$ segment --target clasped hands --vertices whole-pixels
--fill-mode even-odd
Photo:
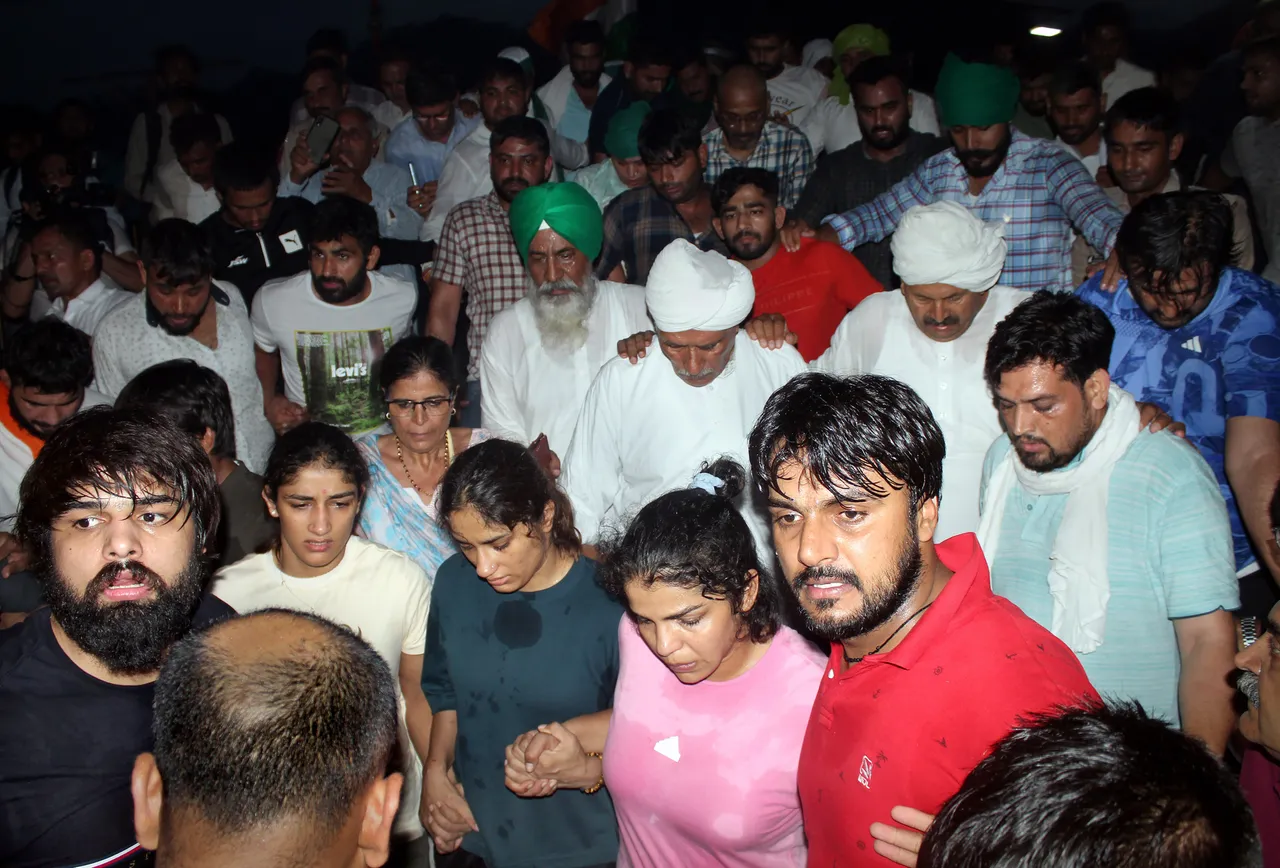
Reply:
[[[518,737],[505,751],[504,775],[507,788],[517,795],[528,798],[538,798],[551,795],[558,789],[579,789],[591,787],[599,781],[601,776],[601,759],[588,755],[575,735],[560,723],[545,724]]]

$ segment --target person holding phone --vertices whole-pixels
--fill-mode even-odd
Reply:
[[[297,196],[318,204],[323,198],[343,195],[371,205],[377,214],[379,234],[382,238],[416,240],[423,221],[422,215],[409,204],[409,197],[413,184],[408,171],[402,167],[374,159],[379,150],[376,131],[380,128],[367,111],[358,107],[348,106],[337,111],[333,118],[319,117],[306,137],[299,137],[290,156],[289,176],[281,178],[279,196]],[[411,265],[384,265],[382,271],[412,282],[416,279]]]
[[[439,523],[436,496],[440,481],[459,453],[491,437],[485,429],[453,427],[459,382],[451,348],[438,338],[409,336],[395,343],[381,360],[380,381],[390,432],[383,428],[355,441],[369,466],[370,481],[357,530],[364,537],[408,556],[432,577],[442,563],[458,551],[453,539]]]

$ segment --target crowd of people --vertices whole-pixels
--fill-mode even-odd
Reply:
[[[929,94],[885,31],[863,21],[803,45],[778,18],[752,22],[742,46],[677,47],[640,28],[618,58],[595,20],[566,27],[560,72],[539,86],[528,50],[505,48],[468,88],[411,53],[387,51],[374,88],[351,82],[341,33],[313,35],[283,141],[266,153],[243,142],[198,93],[196,58],[177,47],[157,55],[157,103],[133,123],[121,184],[110,184],[83,105],[64,103],[50,123],[8,118],[0,286],[0,864],[17,868],[263,865],[476,868],[666,868],[810,866],[1274,868],[1280,860],[1280,410],[1280,2],[1262,2],[1240,43],[1191,83],[1182,66],[1159,77],[1128,60],[1125,8],[1104,2],[1084,14],[1080,53],[1020,42],[949,53]]]

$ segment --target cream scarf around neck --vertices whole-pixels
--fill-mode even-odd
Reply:
[[[1019,485],[1032,496],[1067,494],[1068,498],[1050,556],[1048,583],[1053,603],[1051,631],[1078,654],[1090,654],[1103,643],[1109,597],[1107,503],[1111,471],[1139,434],[1139,412],[1132,396],[1113,384],[1109,391],[1107,411],[1101,424],[1084,450],[1080,461],[1044,474],[1025,467],[1012,447],[993,469],[984,496],[985,508],[979,522],[978,537],[988,563],[994,567],[1005,511],[1014,485]]]

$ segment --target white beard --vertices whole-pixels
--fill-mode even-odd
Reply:
[[[557,354],[571,354],[584,346],[588,336],[586,321],[594,305],[598,290],[598,283],[594,275],[588,275],[581,287],[566,278],[537,286],[531,282],[528,293],[543,346],[547,351]],[[572,290],[571,294],[560,296],[551,296],[551,291]]]

